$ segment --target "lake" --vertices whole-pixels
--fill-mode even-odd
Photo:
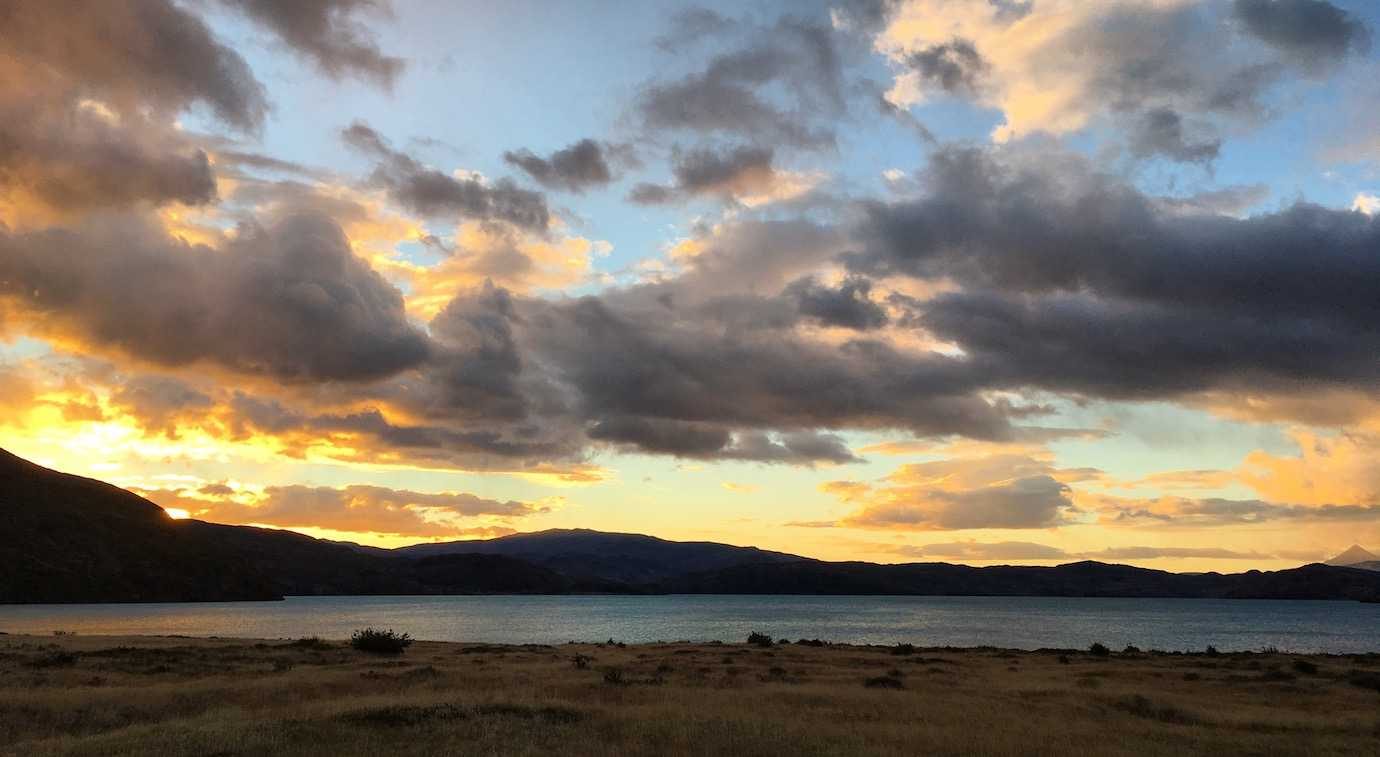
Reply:
[[[362,626],[394,628],[425,640],[507,643],[560,643],[568,641],[742,641],[752,630],[790,639],[815,638],[839,642],[885,644],[908,642],[921,646],[992,646],[1029,649],[1045,647],[1083,648],[1098,640],[1117,650],[1130,643],[1146,649],[1200,650],[1211,644],[1222,650],[1258,650],[1271,645],[1285,651],[1343,653],[1380,652],[1380,604],[1322,601],[996,597],[758,596],[673,595],[669,596],[543,596],[293,597],[281,602],[69,605],[0,605],[0,631],[15,633],[146,634],[267,638],[345,638]]]

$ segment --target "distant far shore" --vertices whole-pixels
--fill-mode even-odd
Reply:
[[[814,639],[773,640],[765,631],[731,643],[588,643],[515,645],[416,641],[380,628],[347,640],[259,640],[168,636],[0,635],[0,754],[319,755],[472,753],[481,754],[808,754],[1169,755],[1192,754],[1350,755],[1374,752],[1380,740],[1380,655],[1296,655],[1273,651],[1172,653],[1096,644],[1084,649],[1026,651],[834,644]]]

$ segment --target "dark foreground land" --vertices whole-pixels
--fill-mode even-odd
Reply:
[[[398,657],[358,652],[342,642],[225,640],[153,637],[0,636],[0,754],[317,755],[400,754],[1065,755],[1351,755],[1380,754],[1380,656],[1306,656],[1272,653],[1193,655],[1130,652],[1029,652],[848,646],[705,644],[506,646],[419,642]]]

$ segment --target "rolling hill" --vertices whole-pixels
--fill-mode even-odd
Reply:
[[[1087,561],[1052,567],[1016,566],[976,567],[938,563],[887,565],[862,562],[826,562],[778,552],[706,542],[675,542],[642,535],[563,530],[385,550],[318,540],[292,532],[173,519],[153,503],[108,483],[48,470],[0,450],[0,603],[228,601],[277,599],[289,595],[388,595],[498,593],[661,593],[1054,596],[1322,599],[1380,600],[1380,571],[1318,564],[1271,572],[1181,574]]]

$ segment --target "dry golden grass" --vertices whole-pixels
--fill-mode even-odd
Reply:
[[[902,655],[883,647],[785,645],[772,647],[706,644],[505,646],[418,642],[400,657],[382,657],[351,650],[345,642],[293,643],[217,639],[0,636],[0,755],[94,754],[219,755],[529,754],[632,755],[720,754],[747,755],[1070,755],[1345,755],[1380,754],[1380,656],[1186,655],[925,649]]]

